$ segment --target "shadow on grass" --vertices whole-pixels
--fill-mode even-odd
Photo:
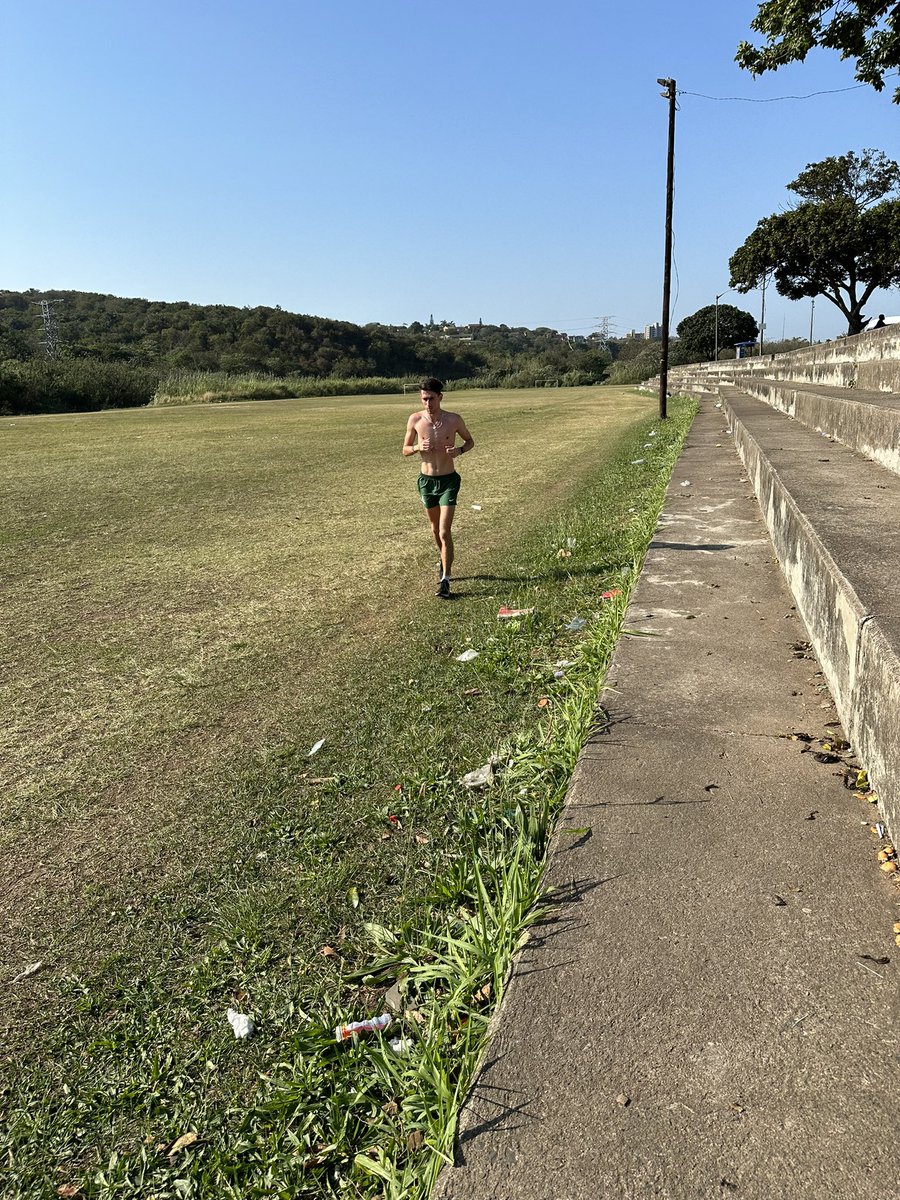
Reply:
[[[507,575],[479,574],[454,576],[454,583],[463,582],[484,582],[518,584],[536,584],[557,583],[573,578],[584,578],[608,575],[631,566],[631,562],[618,561],[614,562],[594,564],[577,569],[561,567],[555,567],[542,572],[528,574],[524,573]]]

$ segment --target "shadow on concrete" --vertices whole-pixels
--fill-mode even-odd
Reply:
[[[455,1149],[454,1166],[465,1167],[465,1144],[472,1139],[487,1132],[501,1130],[511,1131],[520,1128],[524,1121],[519,1118],[534,1122],[538,1117],[527,1110],[537,1093],[527,1096],[518,1103],[510,1103],[505,1097],[518,1097],[521,1093],[479,1082],[469,1097],[468,1104],[470,1111],[475,1110],[480,1121],[459,1134]],[[480,1071],[481,1079],[502,1060],[503,1056],[497,1056],[486,1061]],[[492,1116],[483,1116],[478,1110],[481,1105],[490,1106],[498,1111]],[[496,1093],[497,1098],[487,1093]]]
[[[724,543],[681,543],[653,540],[647,549],[665,549],[694,552],[701,551],[722,551],[735,549],[734,544]]]

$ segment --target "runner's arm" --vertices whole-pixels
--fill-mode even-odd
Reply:
[[[408,420],[407,427],[402,449],[403,456],[411,456],[418,452],[419,447],[416,446],[417,431],[415,425],[415,416],[413,415]]]
[[[462,418],[460,417],[457,428],[457,434],[463,438],[463,445],[459,447],[454,447],[450,452],[452,457],[456,457],[470,450],[474,447],[475,443],[474,439],[468,430]]]

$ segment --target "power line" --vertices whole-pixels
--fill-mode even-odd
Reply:
[[[824,95],[843,93],[872,86],[867,83],[862,83],[843,88],[822,90],[802,95],[789,95],[766,98],[734,96],[713,96],[679,89],[678,95],[685,95],[720,102],[742,102],[762,104],[780,102],[790,100],[803,100]],[[900,75],[900,72],[893,72],[884,77],[891,78]]]

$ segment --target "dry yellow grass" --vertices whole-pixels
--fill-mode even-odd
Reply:
[[[405,422],[417,396],[334,398],[0,420],[6,468],[0,487],[0,546],[3,554],[0,808],[6,864],[23,883],[8,894],[10,906],[21,900],[31,863],[92,856],[100,873],[212,779],[230,763],[276,746],[313,739],[316,696],[338,688],[347,663],[403,620],[414,630],[416,605],[432,604],[434,551],[414,486],[417,464],[399,456]],[[464,482],[455,530],[459,574],[485,569],[493,551],[542,518],[600,461],[621,430],[652,412],[653,402],[628,390],[594,389],[453,393],[446,406],[463,412],[478,445],[461,465]]]

